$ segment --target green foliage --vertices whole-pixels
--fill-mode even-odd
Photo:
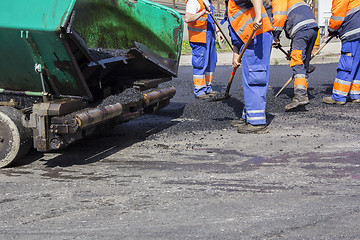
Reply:
[[[182,43],[181,54],[185,54],[185,55],[187,54],[191,54],[192,52],[191,45],[190,47],[189,41],[184,40]]]

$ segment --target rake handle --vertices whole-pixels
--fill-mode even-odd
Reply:
[[[328,38],[319,48],[311,57],[310,61],[317,55],[318,55],[323,48],[335,37],[333,36],[332,36]]]
[[[277,48],[282,52],[285,54],[287,60],[290,60],[291,58],[290,54],[283,49],[281,45],[280,44]]]
[[[240,53],[238,58],[238,62],[240,62],[243,56],[246,49],[252,40],[253,37],[256,31],[254,28],[249,38],[242,49]],[[226,98],[228,95],[229,97],[230,86],[231,88],[232,82],[233,80],[238,67],[234,67],[232,71],[232,73],[228,82],[227,87],[225,93]]]
[[[210,15],[214,22],[217,26],[220,31],[224,37],[229,46],[230,46],[231,50],[233,50],[233,47],[228,38],[223,31],[220,26],[220,25],[217,20],[213,15],[210,11],[209,5],[208,7],[205,3],[204,5],[207,11],[209,11],[210,12],[209,16]]]

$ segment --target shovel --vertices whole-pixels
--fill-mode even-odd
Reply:
[[[217,26],[220,31],[224,37],[229,46],[230,46],[231,50],[233,50],[233,47],[227,36],[225,34],[221,28],[220,25],[217,20],[213,15],[210,10],[210,4],[208,0],[204,0],[204,5],[207,11],[211,12],[210,13],[209,15],[210,15],[214,22]]]
[[[221,93],[214,96],[209,100],[212,101],[218,101],[229,98],[230,97],[229,93],[231,85],[238,67],[234,67],[232,71],[232,73],[228,82],[226,90],[224,94],[221,94]],[[242,49],[240,53],[238,58],[238,62],[241,62],[242,56],[243,56],[246,49],[252,40],[253,37],[256,31],[254,28],[249,38]]]
[[[316,56],[320,53],[320,52],[330,41],[335,36],[332,36],[328,38],[320,47],[311,57],[310,61]],[[293,79],[293,76],[289,78],[289,79],[278,92],[275,96],[275,98],[290,84]]]

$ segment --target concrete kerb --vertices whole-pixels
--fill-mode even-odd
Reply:
[[[340,57],[341,43],[338,39],[336,39],[326,45],[320,53],[320,54],[315,57],[310,63],[317,64],[322,64],[338,62]],[[288,65],[289,61],[285,57],[284,53],[277,49],[272,49],[272,52],[270,60],[270,65]],[[218,60],[217,65],[231,65],[232,59],[232,52],[223,52],[218,54]],[[180,60],[180,66],[191,66],[192,64],[191,60],[192,56],[190,55],[181,55]],[[289,47],[283,46],[284,50],[288,51]]]

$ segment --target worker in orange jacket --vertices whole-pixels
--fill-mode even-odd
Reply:
[[[217,60],[217,55],[215,41],[215,37],[217,34],[221,42],[225,39],[221,32],[214,23],[213,19],[208,15],[213,13],[213,7],[211,1],[206,1],[207,6],[211,9],[209,13],[206,9],[204,4],[205,0],[187,0],[186,5],[185,21],[188,26],[189,40],[192,51],[193,78],[194,84],[194,94],[197,99],[206,99],[214,95],[219,94],[219,92],[214,91],[211,86],[214,72]]]
[[[322,99],[323,102],[329,104],[337,104],[342,105],[346,103],[348,95],[352,102],[360,103],[360,73],[359,69],[360,65],[360,0],[333,0],[332,5],[332,15],[329,22],[329,35],[339,36],[342,44],[341,50],[341,54],[337,70],[337,75],[334,82],[332,94],[330,97],[326,97]]]
[[[275,46],[280,44],[280,35],[283,29],[287,38],[291,39],[291,57],[290,66],[293,70],[294,86],[294,96],[291,103],[285,106],[286,111],[300,106],[308,104],[309,102],[307,91],[308,83],[309,63],[311,58],[311,54],[317,37],[318,27],[313,13],[310,7],[302,0],[272,0],[273,16],[273,25],[274,29],[273,33],[274,37],[274,46]]]

